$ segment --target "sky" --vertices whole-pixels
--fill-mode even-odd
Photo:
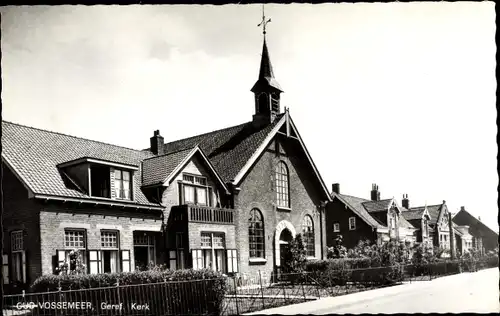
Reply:
[[[286,106],[327,186],[338,182],[342,193],[369,199],[372,182],[379,186],[382,198],[396,198],[400,203],[403,194],[408,194],[411,206],[434,205],[446,200],[449,210],[455,214],[462,206],[498,233],[496,114],[496,76],[495,11],[493,2],[442,2],[308,4],[266,5],[266,13],[273,21],[267,25],[267,42],[276,78],[285,92],[282,96],[282,108]],[[253,116],[254,100],[250,91],[258,75],[263,36],[258,24],[262,18],[262,5],[60,6],[32,6],[2,7],[2,120],[138,149],[149,148],[149,139],[156,128],[169,141],[247,122]]]

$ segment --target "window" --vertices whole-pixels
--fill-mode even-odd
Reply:
[[[184,243],[184,233],[182,232],[176,232],[175,235],[175,244],[176,248],[169,251],[169,267],[171,270],[180,269],[184,269],[185,264],[184,251],[183,247]]]
[[[355,230],[356,228],[356,221],[355,217],[350,217],[349,220],[349,230]]]
[[[225,272],[227,271],[226,262],[227,256],[225,252],[225,242],[223,233],[216,233],[203,232],[201,235],[201,249],[193,250],[192,254],[193,266],[194,269],[201,269],[203,268],[212,269],[216,271]]]
[[[276,179],[276,185],[277,203],[278,207],[286,207],[286,208],[290,207],[289,198],[289,188],[288,169],[286,165],[283,161],[280,161],[276,167],[276,173],[275,171]]]
[[[426,218],[424,221],[424,228],[425,236],[428,236],[428,221]]]
[[[134,232],[133,240],[134,244],[134,250],[135,268],[138,270],[142,270],[147,268],[151,264],[156,264],[155,240],[155,236],[153,234],[146,232]]]
[[[128,171],[121,170],[117,169],[115,169],[115,185],[114,187],[115,191],[115,195],[117,199],[124,199],[131,200],[131,173]]]
[[[66,248],[85,249],[85,231],[83,230],[65,230],[65,246]]]
[[[64,244],[65,250],[58,250],[58,262],[60,267],[64,262],[69,263],[69,270],[73,271],[77,269],[76,263],[70,260],[70,253],[74,250],[79,250],[83,264],[86,264],[87,257],[86,236],[86,231],[83,229],[67,229],[64,233]]]
[[[265,258],[264,245],[264,227],[263,218],[261,212],[257,209],[252,209],[250,213],[249,222],[249,242],[250,258]]]
[[[17,282],[26,283],[26,254],[24,248],[23,231],[13,231],[11,234],[11,245],[12,267],[12,274],[11,278],[13,282]]]
[[[340,232],[340,224],[338,223],[334,223],[333,226],[333,231],[336,232]]]
[[[313,221],[311,217],[312,216],[306,215],[303,220],[303,224],[302,225],[303,231],[304,241],[306,248],[306,255],[309,257],[314,257],[315,255],[315,247],[314,232]]]
[[[392,217],[390,219],[391,230],[395,230],[395,219],[396,218]]]
[[[113,273],[118,272],[119,268],[118,265],[119,261],[118,256],[119,252],[118,233],[117,231],[101,231],[101,248],[106,250],[102,250],[100,255],[102,260],[101,261],[101,267],[100,271],[106,273]]]
[[[184,204],[211,205],[211,196],[212,188],[208,187],[206,178],[199,176],[187,174],[183,174],[183,181],[182,186],[183,200],[182,198]]]

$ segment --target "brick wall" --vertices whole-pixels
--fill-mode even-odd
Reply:
[[[27,269],[27,282],[29,283],[35,280],[38,275],[40,275],[41,269],[40,265],[33,264],[31,263],[40,262],[41,255],[40,248],[39,219],[39,203],[33,199],[29,199],[29,195],[28,191],[9,168],[2,162],[3,176],[2,182],[3,190],[2,194],[3,206],[3,231],[4,235],[3,246],[3,253],[8,254],[10,260],[11,243],[10,232],[17,230],[22,230],[24,235],[23,243],[26,251]]]
[[[354,248],[360,240],[368,239],[374,243],[377,242],[377,236],[371,226],[367,224],[358,216],[348,208],[346,208],[345,204],[335,198],[333,202],[328,203],[326,213],[326,224],[327,246],[330,247],[334,245],[334,241],[337,235],[339,234],[343,236],[343,245],[347,248]],[[349,217],[356,217],[356,230],[349,230]],[[340,232],[335,233],[333,229],[333,224],[337,222],[340,224]]]
[[[297,140],[280,140],[281,146],[276,147],[274,140],[251,169],[240,185],[241,190],[235,200],[236,245],[239,252],[240,271],[253,275],[258,274],[259,270],[269,272],[273,270],[275,262],[275,237],[276,225],[283,220],[289,221],[298,233],[302,233],[302,222],[306,214],[312,215],[315,235],[315,256],[319,259],[321,255],[320,228],[319,216],[317,212],[317,206],[322,201],[319,193],[321,189],[317,184],[314,173],[310,167],[305,165],[305,158],[297,148]],[[266,262],[250,262],[249,253],[248,220],[250,211],[254,208],[258,208],[262,213],[264,218],[265,250],[265,256]],[[291,210],[281,210],[276,208],[275,171],[276,165],[280,160],[285,162],[288,168],[289,174],[290,202]],[[276,149],[278,148],[281,154],[277,156]],[[293,142],[296,142],[295,148]]]
[[[57,250],[65,249],[64,242],[64,233],[65,229],[76,228],[83,228],[86,230],[87,242],[87,249],[101,249],[100,238],[100,230],[119,230],[119,236],[120,250],[130,250],[131,260],[131,268],[134,269],[133,238],[133,231],[152,231],[157,232],[156,244],[157,248],[156,257],[158,263],[163,263],[165,259],[163,252],[163,238],[160,232],[162,221],[159,215],[154,216],[135,212],[130,212],[120,209],[110,209],[99,207],[89,207],[73,205],[69,205],[65,206],[58,203],[49,203],[45,205],[40,213],[40,224],[39,228],[41,239],[41,269],[44,274],[53,272],[54,257]]]

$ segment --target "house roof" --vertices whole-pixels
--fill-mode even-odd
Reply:
[[[280,114],[272,123],[262,128],[256,128],[254,124],[250,122],[183,139],[178,140],[171,142],[165,144],[164,151],[168,154],[185,150],[190,149],[198,145],[207,156],[214,167],[223,180],[227,183],[233,180],[262,143],[284,116],[284,114]],[[144,151],[149,152],[149,150]]]
[[[403,216],[406,220],[421,220],[424,212],[424,209],[420,209],[422,210],[412,210],[404,211],[402,212]]]
[[[387,211],[392,201],[392,199],[384,199],[386,200],[372,201],[367,201],[362,203],[367,212],[372,213],[372,212]]]
[[[369,225],[375,228],[386,228],[386,226],[381,223],[369,214],[363,205],[365,203],[371,201],[361,198],[342,194],[338,194],[333,191],[332,196],[336,197],[345,204],[351,207],[352,211],[356,214],[362,219]]]
[[[36,195],[42,195],[57,196],[84,199],[91,197],[80,191],[67,186],[63,175],[57,165],[84,157],[90,157],[95,159],[135,166],[139,166],[141,161],[152,156],[151,152],[146,152],[67,135],[8,122],[2,120],[2,157],[30,190]],[[133,181],[135,201],[122,202],[128,204],[138,204],[158,207],[160,204],[152,203],[145,197],[140,188],[140,181]]]
[[[181,162],[185,160],[188,156],[192,152],[194,148],[189,148],[183,150],[159,156],[152,157],[144,160],[142,163],[143,168],[142,177],[142,186],[148,186],[163,183],[168,176],[172,173]]]
[[[456,214],[455,215],[452,220],[453,222],[459,225],[467,225],[470,227],[474,226],[481,229],[487,233],[488,234],[497,238],[498,238],[498,233],[497,233],[478,219],[475,217],[473,215],[463,208]]]
[[[443,204],[438,204],[440,205],[428,205],[427,208],[430,218],[430,224],[436,224],[440,214]],[[410,211],[421,211],[423,212],[425,208],[425,206],[419,206],[421,207],[416,207],[410,208]]]

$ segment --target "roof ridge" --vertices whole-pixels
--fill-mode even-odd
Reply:
[[[143,161],[150,160],[156,158],[158,158],[172,155],[180,152],[187,151],[191,151],[195,148],[200,146],[196,145],[195,146],[187,148],[181,149],[171,152],[160,155],[156,155],[152,157],[150,157],[143,159]]]
[[[83,140],[89,141],[102,144],[121,148],[130,150],[135,151],[139,153],[144,152],[143,150],[140,150],[128,147],[107,143],[100,141],[94,140],[87,138],[80,137],[59,132],[52,131],[45,129],[35,127],[21,124],[8,121],[2,120],[2,123],[6,123],[14,125],[23,127],[34,130],[37,130],[49,133],[54,134],[70,137],[78,139]]]
[[[203,136],[209,135],[209,134],[218,132],[241,126],[250,123],[250,121],[243,123],[232,126],[227,127],[223,128],[200,134],[188,137],[179,139],[165,143],[164,146],[171,144],[176,142],[183,141],[198,137]],[[149,149],[144,149],[147,150]]]
[[[349,197],[360,199],[367,200],[365,201],[370,201],[370,200],[363,198],[351,195],[346,194],[338,193],[339,195]]]

